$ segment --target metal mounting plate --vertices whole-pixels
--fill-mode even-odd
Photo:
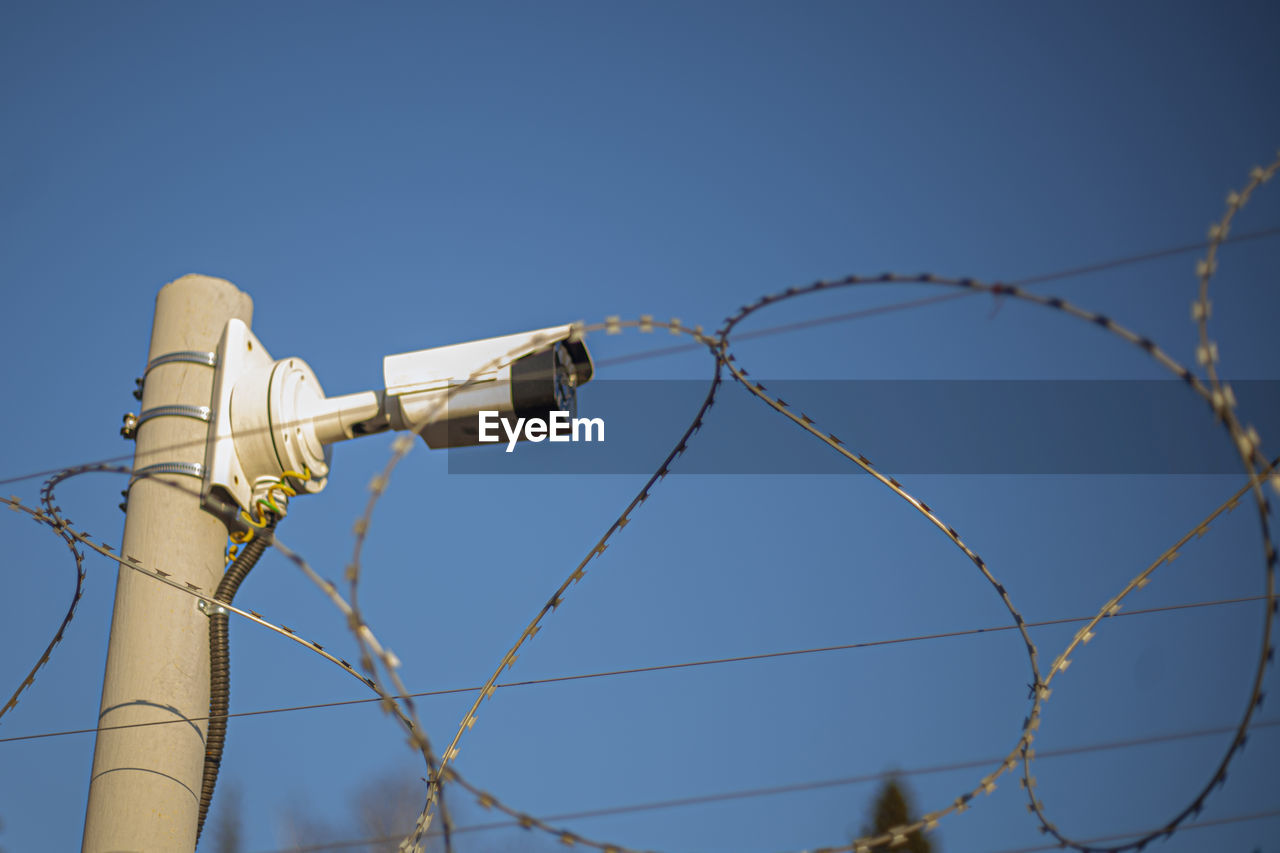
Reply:
[[[253,484],[242,467],[235,446],[231,418],[231,395],[238,379],[248,371],[270,369],[274,362],[266,349],[242,320],[232,318],[227,324],[218,345],[209,429],[201,494],[203,508],[232,522],[238,518],[240,510],[248,510],[251,501]]]

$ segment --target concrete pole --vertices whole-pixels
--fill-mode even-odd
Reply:
[[[126,851],[193,851],[205,748],[206,721],[209,698],[208,623],[195,598],[128,569],[119,569],[99,719],[102,727],[166,720],[170,724],[98,731],[81,849],[87,853]],[[142,478],[131,485],[121,553],[208,591],[214,590],[222,576],[226,526],[200,507],[198,478],[165,474],[164,483]],[[251,323],[253,301],[226,280],[189,274],[165,286],[158,294],[148,360],[180,351],[214,352],[225,323],[233,317]],[[137,431],[134,469],[161,462],[203,463],[208,424],[195,418],[167,415],[142,422]],[[182,360],[154,367],[146,377],[141,411],[167,405],[210,406],[214,369]]]

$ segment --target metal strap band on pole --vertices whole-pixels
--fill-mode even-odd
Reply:
[[[214,367],[217,363],[216,353],[200,351],[176,351],[159,355],[148,362],[144,375],[160,365],[179,362],[199,364]]]
[[[142,411],[138,416],[134,426],[139,427],[148,420],[157,417],[185,417],[208,422],[211,416],[211,410],[209,406],[178,405],[163,405]]]
[[[166,474],[190,476],[203,480],[204,472],[204,464],[193,462],[163,462],[144,466],[133,471],[130,480],[130,487],[136,480],[146,477]]]

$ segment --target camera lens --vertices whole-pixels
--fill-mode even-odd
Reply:
[[[551,411],[566,411],[571,418],[576,416],[576,377],[572,358],[567,349],[562,343],[558,342],[549,348],[522,358],[512,363],[511,376],[511,391],[514,414],[518,417],[531,417],[546,418]]]

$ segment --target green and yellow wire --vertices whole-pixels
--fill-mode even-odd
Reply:
[[[254,502],[255,516],[242,509],[239,514],[239,519],[247,525],[247,529],[231,532],[225,555],[225,564],[229,564],[237,557],[239,546],[252,540],[255,530],[263,529],[268,525],[267,515],[268,511],[280,519],[288,513],[274,498],[274,494],[277,490],[287,497],[295,497],[298,491],[283,480],[292,479],[302,482],[309,481],[312,476],[308,467],[302,472],[287,470],[283,471],[279,480],[269,486],[265,495]]]

